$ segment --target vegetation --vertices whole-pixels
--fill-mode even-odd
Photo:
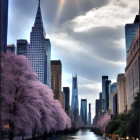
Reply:
[[[91,131],[98,135],[102,135],[100,136],[104,135],[102,134],[102,130],[98,128],[91,128]]]
[[[105,128],[106,135],[107,134],[115,134],[119,136],[120,137],[127,137],[125,136],[133,137],[137,138],[138,137],[139,127],[139,93],[137,93],[137,97],[136,95],[135,100],[133,104],[132,105],[132,109],[126,113],[123,113],[113,117],[112,118],[108,123]]]

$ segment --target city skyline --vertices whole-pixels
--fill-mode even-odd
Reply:
[[[62,70],[62,87],[70,87],[70,99],[71,97],[72,86],[71,75],[73,70],[76,70],[78,74],[78,84],[79,98],[87,98],[87,104],[91,102],[91,113],[93,118],[95,114],[95,99],[99,99],[99,92],[102,92],[101,83],[102,74],[107,74],[112,83],[116,82],[118,72],[119,73],[123,73],[126,65],[126,60],[125,35],[125,24],[129,23],[133,23],[135,17],[138,12],[138,1],[116,1],[109,0],[101,2],[95,1],[93,5],[89,0],[84,7],[84,1],[79,2],[79,11],[76,11],[74,7],[72,11],[69,9],[74,5],[74,1],[69,2],[67,1],[60,1],[60,5],[58,2],[56,9],[54,5],[53,6],[54,1],[49,1],[41,0],[41,7],[42,11],[43,21],[46,31],[46,37],[50,38],[52,49],[52,60],[56,60],[60,59],[63,65]],[[38,1],[22,1],[15,0],[9,1],[8,26],[8,40],[7,44],[16,44],[17,39],[27,39],[30,44],[30,34],[36,13],[36,9],[38,5]],[[122,13],[117,12],[111,15],[111,11],[107,10],[111,5],[113,11],[117,7]],[[87,29],[85,26],[85,20],[86,18],[90,23],[94,22]],[[113,21],[114,24],[111,23],[112,16],[116,16],[118,13],[118,17]],[[107,18],[105,15],[106,12],[110,22],[105,23]],[[105,25],[100,24],[103,22],[98,25],[99,20],[104,21]],[[100,15],[99,14],[103,12],[102,19],[100,19]],[[20,13],[20,22],[18,15],[16,15]],[[96,12],[97,16],[94,15]],[[69,8],[67,8],[69,4]],[[94,20],[95,22],[91,21]]]

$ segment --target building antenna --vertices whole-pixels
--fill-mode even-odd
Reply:
[[[40,0],[38,0],[38,7],[40,7]]]

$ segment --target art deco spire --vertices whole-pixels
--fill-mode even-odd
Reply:
[[[43,29],[44,37],[46,35],[43,23],[41,12],[40,4],[40,0],[38,0],[38,7],[35,21],[34,25],[42,25],[40,26],[44,28]]]

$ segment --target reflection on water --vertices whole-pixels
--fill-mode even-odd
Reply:
[[[103,137],[97,135],[92,132],[91,133],[89,129],[84,129],[86,130],[80,130],[75,133],[65,135],[54,140],[104,140]]]

